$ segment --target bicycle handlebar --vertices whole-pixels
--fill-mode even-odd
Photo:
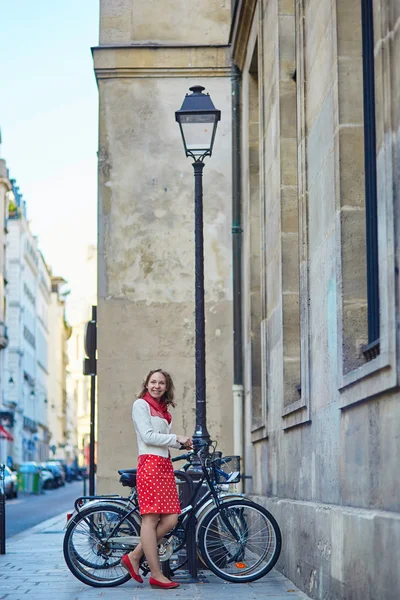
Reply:
[[[187,460],[192,456],[194,455],[194,452],[191,451],[191,452],[171,458],[172,463],[173,462],[176,462],[182,460]]]
[[[187,460],[191,457],[195,456],[195,455],[206,447],[207,447],[208,449],[209,445],[207,442],[203,442],[199,440],[195,440],[193,444],[193,450],[187,453],[171,458],[172,462],[176,462],[182,460]],[[181,450],[186,448],[183,446],[181,446]]]

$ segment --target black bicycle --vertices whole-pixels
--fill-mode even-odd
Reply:
[[[221,493],[217,478],[221,477],[223,481],[229,480],[237,470],[227,474],[221,467],[221,457],[215,458],[205,446],[176,458],[197,462],[197,476],[189,502],[182,510],[177,526],[159,541],[159,557],[161,562],[168,561],[186,545],[189,528],[194,525],[198,553],[205,566],[221,578],[231,582],[251,582],[263,577],[272,569],[279,557],[281,546],[281,534],[277,523],[272,515],[263,507],[239,495]],[[119,563],[123,555],[135,548],[140,539],[140,515],[135,492],[136,478],[135,470],[121,471],[121,479],[125,478],[125,484],[133,488],[132,496],[124,499],[118,496],[101,497],[81,506],[79,498],[76,503],[77,510],[68,523],[63,546],[66,563],[73,574],[84,583],[96,587],[118,586],[129,580],[130,576]],[[145,561],[141,567],[144,575],[148,569]],[[203,495],[205,483],[209,490]],[[183,563],[175,567],[174,571],[182,567]]]

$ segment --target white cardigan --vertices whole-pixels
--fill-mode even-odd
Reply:
[[[138,455],[149,454],[165,457],[169,456],[168,446],[179,449],[180,445],[175,434],[170,433],[171,427],[167,420],[161,417],[151,415],[149,404],[143,399],[138,399],[134,401],[132,409],[132,417],[136,432],[138,445]]]

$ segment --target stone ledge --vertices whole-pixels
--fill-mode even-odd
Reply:
[[[283,541],[281,555],[275,567],[312,598],[325,598],[329,600],[348,600],[349,598],[367,600],[395,600],[399,599],[400,579],[398,567],[400,559],[400,513],[385,510],[360,508],[309,501],[252,495],[251,499],[259,503],[272,513],[281,528]],[[384,548],[385,564],[382,569],[382,561],[376,558],[381,556]]]
[[[94,63],[94,68],[97,80],[113,78],[186,77],[231,77],[231,71],[230,46],[145,46],[141,45],[133,47],[100,47],[92,48]]]

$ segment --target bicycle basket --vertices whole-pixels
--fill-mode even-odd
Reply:
[[[212,465],[213,467],[214,479],[217,484],[229,484],[238,483],[240,480],[240,456],[225,456],[214,459]]]

